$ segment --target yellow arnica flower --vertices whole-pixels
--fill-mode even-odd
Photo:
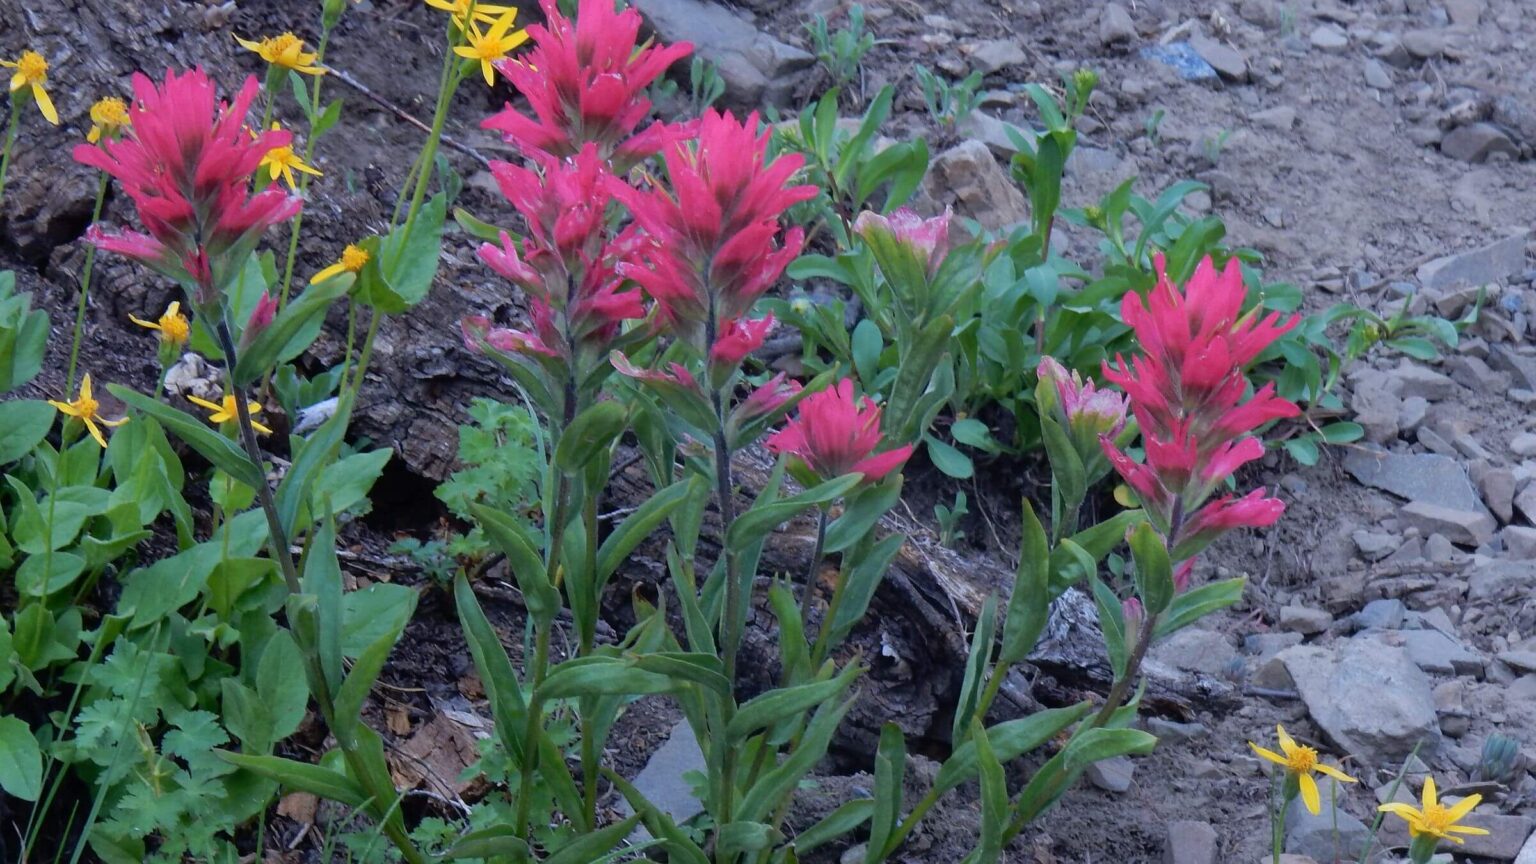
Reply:
[[[127,418],[108,420],[99,415],[99,403],[92,395],[91,375],[87,374],[82,377],[78,397],[70,403],[49,400],[49,404],[65,415],[79,419],[85,426],[89,433],[103,449],[107,446],[107,442],[99,426],[115,427],[127,422]]]
[[[290,144],[272,148],[262,157],[259,166],[268,170],[270,178],[275,181],[280,178],[292,189],[296,189],[296,180],[293,172],[298,171],[314,176],[322,176],[322,172],[304,162],[302,157],[294,151]],[[270,128],[275,131],[280,128],[279,124],[273,123]]]
[[[15,93],[28,85],[40,111],[47,121],[56,126],[60,121],[54,105],[45,88],[47,80],[48,64],[45,58],[37,52],[28,49],[15,61],[0,60],[0,66],[16,70],[10,79],[9,92]]]
[[[190,334],[190,325],[188,319],[181,314],[179,301],[172,301],[157,321],[148,321],[129,315],[130,320],[139,326],[158,331],[160,340],[165,343],[180,347],[188,341]]]
[[[267,63],[311,75],[321,75],[327,70],[314,64],[319,54],[304,51],[304,42],[291,32],[285,32],[275,37],[267,37],[257,41],[247,40],[235,35],[236,41],[247,49],[257,54]]]
[[[311,280],[311,284],[325,281],[343,273],[358,273],[370,261],[370,255],[366,250],[354,244],[349,244],[344,250],[339,260],[318,272]]]
[[[457,26],[462,30],[466,28],[466,21],[472,17],[476,23],[494,24],[499,17],[509,12],[515,13],[516,9],[512,7],[475,2],[475,0],[425,0],[428,6],[448,12]],[[473,10],[471,17],[471,6]]]
[[[1488,830],[1456,824],[1481,802],[1481,795],[1473,794],[1448,807],[1438,803],[1436,788],[1433,778],[1429,776],[1425,782],[1422,793],[1422,808],[1415,808],[1408,803],[1392,802],[1379,806],[1379,810],[1397,815],[1407,822],[1411,837],[1416,838],[1423,836],[1449,840],[1459,844],[1465,842],[1454,834],[1487,835]]]
[[[188,396],[189,401],[211,412],[208,421],[220,424],[237,420],[238,416],[238,406],[234,395],[224,395],[221,405],[192,396]],[[252,418],[261,411],[261,405],[254,401],[247,401],[247,412]],[[261,434],[271,434],[272,430],[252,419],[252,427]]]
[[[1249,741],[1249,745],[1258,756],[1285,767],[1287,773],[1295,778],[1304,803],[1310,813],[1317,815],[1320,811],[1320,798],[1318,786],[1312,774],[1316,772],[1339,781],[1352,783],[1357,781],[1334,768],[1321,764],[1316,749],[1298,745],[1286,732],[1282,726],[1276,725],[1277,737],[1283,756]]]
[[[526,30],[510,30],[516,16],[517,9],[511,9],[496,19],[483,34],[478,27],[472,26],[465,29],[465,34],[470,44],[453,48],[457,55],[479,61],[484,78],[488,86],[494,85],[494,62],[506,58],[507,54],[528,39]]]
[[[127,105],[122,99],[115,97],[104,97],[93,104],[89,112],[92,123],[87,135],[87,142],[95,144],[104,137],[115,138],[131,123]]]

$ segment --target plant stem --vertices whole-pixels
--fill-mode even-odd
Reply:
[[[96,249],[94,244],[87,243],[86,248],[72,341],[66,376],[67,385],[66,392],[74,392],[76,385],[75,375],[81,342]],[[91,225],[100,219],[109,177],[103,172],[98,172],[98,184],[91,219]]]
[[[814,548],[805,577],[805,584],[801,607],[801,630],[803,638],[809,638],[810,614],[815,592],[816,578],[822,563],[829,518],[827,508],[819,508],[818,525]],[[819,647],[822,641],[822,636],[830,626],[833,610],[829,604],[828,614],[824,617],[815,644]],[[834,591],[834,598],[841,593],[841,579]],[[813,671],[818,664],[813,659],[811,667]],[[786,681],[783,686],[791,686],[793,682]]]
[[[3,152],[0,152],[0,202],[3,202],[6,183],[14,145],[18,130],[18,110],[17,101],[14,97],[10,99],[10,108],[4,137]]]
[[[717,505],[720,513],[722,553],[725,557],[725,592],[721,626],[721,645],[724,674],[733,689],[736,683],[737,651],[741,636],[736,610],[741,601],[736,556],[729,547],[727,538],[734,519],[730,454],[724,433],[725,419],[722,396],[717,389],[712,396],[718,423],[714,436]],[[718,803],[719,808],[718,825],[731,823],[735,790],[736,751],[734,747],[721,746]],[[734,692],[722,699],[722,728],[728,725],[735,714],[736,706]]]
[[[290,238],[279,301],[279,310],[285,308],[290,294],[298,244],[304,214],[302,210],[294,218],[291,225]],[[320,94],[324,75],[314,75],[309,116],[318,116],[320,109]],[[306,140],[303,159],[306,164],[311,163],[317,139],[312,124]],[[322,63],[330,35],[330,29],[324,29],[317,47],[315,63]],[[312,175],[301,172],[299,193],[302,197],[307,191]]]
[[[1124,702],[1129,693],[1131,685],[1136,677],[1152,640],[1152,636],[1159,616],[1151,614],[1146,614],[1137,635],[1137,641],[1127,662],[1125,673],[1115,681],[1104,705],[1090,723],[1090,727],[1103,727],[1114,713]]]
[[[529,701],[524,732],[524,746],[520,771],[516,818],[514,829],[518,838],[526,841],[530,835],[529,817],[534,777],[538,766],[537,734],[543,713],[542,705],[535,695]],[[546,622],[536,622],[536,636],[533,675],[533,693],[537,695],[538,687],[542,683],[548,662],[550,642],[550,629]],[[557,770],[564,770],[564,766],[558,766]]]
[[[398,248],[403,251],[409,241],[416,217],[424,200],[433,173],[435,159],[453,94],[456,90],[461,78],[451,47],[446,53],[442,80],[429,136],[420,154],[420,168],[404,223],[404,232]]]
[[[931,787],[918,804],[897,827],[887,842],[879,859],[882,861],[894,854],[910,833],[933,806],[937,803],[939,796],[936,787]]]

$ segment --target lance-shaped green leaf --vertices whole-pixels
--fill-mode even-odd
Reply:
[[[545,864],[592,864],[607,853],[615,849],[634,829],[642,818],[637,814],[622,821],[598,830],[580,836],[561,848],[556,854],[546,859]]]
[[[865,859],[866,864],[879,864],[885,857],[883,853],[894,831],[901,815],[904,786],[904,773],[906,753],[904,733],[895,723],[887,722],[882,727],[876,758],[874,798],[870,832]]]
[[[746,793],[738,811],[738,816],[745,821],[760,821],[767,817],[798,785],[801,780],[823,757],[841,720],[852,706],[854,697],[839,704],[827,703],[818,710],[807,727],[799,744],[784,761],[761,777]]]
[[[404,622],[410,616],[404,616],[398,625],[379,637],[360,655],[335,695],[335,720],[339,728],[334,731],[339,740],[343,740],[352,727],[361,722],[362,707],[395,644],[403,631]],[[413,610],[415,604],[413,599],[411,605]]]
[[[971,735],[976,745],[976,753],[981,783],[981,821],[979,842],[974,855],[969,859],[978,864],[994,864],[1000,857],[1008,821],[1009,798],[1002,765],[979,718],[974,718]]]
[[[598,549],[596,581],[599,594],[608,580],[635,549],[655,532],[658,526],[699,489],[690,477],[676,482],[654,494],[625,518],[623,522],[606,538]]]
[[[1176,631],[1215,611],[1233,605],[1242,599],[1246,583],[1244,576],[1211,583],[1189,590],[1175,597],[1169,607],[1167,614],[1158,620],[1154,630],[1154,639],[1159,639]]]
[[[479,603],[467,578],[461,572],[454,581],[454,598],[460,621],[473,660],[491,707],[496,733],[504,749],[515,759],[521,759],[523,752],[522,740],[517,730],[522,730],[528,710],[515,671],[506,652]]]
[[[276,781],[290,789],[305,792],[355,808],[363,807],[369,798],[361,786],[349,776],[330,769],[281,757],[244,754],[214,750],[219,757],[236,766]]]
[[[1164,539],[1145,521],[1133,531],[1130,538],[1130,544],[1135,564],[1135,577],[1137,592],[1148,615],[1158,615],[1165,611],[1172,601],[1175,591],[1172,575],[1172,566]]]
[[[109,384],[107,390],[126,404],[153,417],[211,463],[238,481],[255,489],[265,482],[262,473],[236,444],[191,415],[119,385]]]
[[[40,400],[14,400],[0,403],[0,466],[15,461],[28,453],[46,437],[51,428],[57,411],[50,404]]]
[[[523,594],[526,607],[535,620],[549,622],[560,610],[561,604],[558,590],[548,578],[544,561],[536,551],[536,543],[518,519],[497,509],[473,502],[470,506],[471,513],[485,531],[487,536],[506,557],[509,569]]]
[[[847,802],[815,824],[796,835],[793,841],[793,852],[802,855],[849,835],[871,818],[875,804],[873,800],[866,798],[859,798]]]
[[[602,401],[583,410],[562,433],[555,452],[555,464],[565,473],[571,475],[577,474],[592,460],[606,451],[624,430],[628,422],[628,411],[624,405],[616,401]]]
[[[348,272],[309,287],[285,306],[253,341],[240,352],[233,375],[234,385],[243,388],[257,380],[280,364],[292,359],[305,351],[319,334],[326,313],[335,301],[345,295],[356,277]]]
[[[1098,614],[1101,632],[1103,636],[1112,671],[1117,680],[1125,674],[1128,657],[1127,635],[1121,601],[1103,581],[1095,576],[1089,579]]]
[[[533,860],[533,855],[526,842],[516,837],[516,829],[510,825],[498,825],[465,834],[454,843],[443,856],[445,861],[450,861],[477,858],[485,859],[503,857],[524,861]]]
[[[726,860],[734,860],[738,855],[762,852],[783,839],[782,833],[768,824],[760,822],[736,821],[719,827],[716,833],[716,844],[719,854],[726,856]]]
[[[1156,743],[1156,737],[1140,730],[1095,728],[1084,731],[1072,739],[1065,748],[1041,767],[1019,795],[1013,824],[1028,824],[1056,802],[1070,787],[1087,767],[1095,762],[1124,755],[1143,755],[1152,751]]]
[[[1021,543],[1020,560],[1005,617],[1002,647],[998,660],[999,670],[1003,670],[1022,659],[1034,646],[1049,617],[1050,550],[1047,535],[1031,504],[1025,500],[1022,509]]]
[[[979,614],[972,640],[952,727],[952,741],[959,742],[966,740],[965,733],[976,710],[990,665],[996,623],[997,601],[995,593],[989,593]],[[999,668],[992,674],[1002,674],[1003,670]]]
[[[732,690],[731,682],[724,676],[722,663],[716,655],[696,652],[666,651],[658,651],[635,655],[629,658],[637,669],[662,675],[679,682],[685,681],[701,685],[720,695],[728,695]],[[657,633],[664,633],[664,628],[657,627]],[[659,622],[665,620],[663,616],[654,619]]]
[[[1041,746],[1067,727],[1086,716],[1093,706],[1087,701],[1068,707],[1039,711],[1024,718],[998,724],[988,730],[989,740],[998,759],[1006,763]],[[978,754],[974,742],[968,740],[957,748],[943,764],[934,782],[933,789],[937,794],[943,794],[976,776],[979,770]]]
[[[17,798],[27,801],[36,801],[41,793],[43,767],[41,750],[34,735],[26,722],[16,717],[5,716],[0,718],[0,789]]]
[[[905,535],[894,534],[886,537],[871,546],[866,554],[856,555],[851,570],[847,573],[842,604],[838,609],[830,625],[828,640],[831,645],[835,645],[842,639],[862,620],[883,578],[906,541]]]
[[[1053,480],[1065,508],[1070,511],[1082,502],[1086,494],[1086,470],[1081,459],[1066,432],[1054,418],[1041,415],[1040,422],[1042,438],[1050,462]]]
[[[633,659],[601,656],[575,658],[557,665],[535,692],[534,700],[541,703],[563,698],[612,695],[635,696],[671,692],[685,685],[678,680],[663,674],[641,670]]]
[[[859,666],[851,664],[835,677],[822,681],[771,690],[744,703],[726,728],[726,746],[734,746],[758,730],[771,727],[787,719],[796,718],[813,708],[840,697],[861,671]]]
[[[929,388],[934,372],[950,345],[950,338],[954,328],[954,319],[947,314],[925,324],[913,338],[901,363],[884,415],[900,425],[887,431],[891,441],[916,441],[925,430],[918,425],[922,422],[918,408],[921,398]]]
[[[836,500],[861,482],[862,475],[850,474],[830,480],[790,497],[757,504],[737,517],[727,533],[727,545],[734,549],[741,549],[752,543],[760,542],[766,534],[778,526],[812,507]]]
[[[601,773],[618,789],[642,820],[647,830],[654,836],[663,840],[672,859],[681,864],[709,864],[709,858],[676,824],[668,814],[662,812],[639,792],[630,782],[605,766]]]

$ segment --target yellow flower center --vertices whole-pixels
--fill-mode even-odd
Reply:
[[[77,417],[83,421],[88,421],[96,419],[99,407],[99,401],[89,396],[82,395],[70,405],[78,412]]]
[[[17,71],[28,83],[41,83],[45,81],[48,68],[48,64],[44,57],[37,52],[28,50],[22,53],[16,65]]]
[[[95,102],[90,110],[90,115],[93,122],[99,125],[109,127],[120,127],[128,124],[129,120],[127,106],[123,100],[115,97],[106,97]]]
[[[1300,746],[1289,754],[1287,766],[1290,771],[1299,774],[1308,774],[1314,770],[1318,762],[1318,754],[1315,748]]]
[[[1448,829],[1454,825],[1456,820],[1452,818],[1450,809],[1438,803],[1423,806],[1418,825],[1414,825],[1410,821],[1410,834],[1416,836],[1423,834],[1430,834],[1439,837],[1444,837],[1448,835]]]
[[[370,256],[367,251],[355,245],[348,245],[344,250],[341,256],[340,262],[343,269],[349,272],[357,273],[369,262]]]
[[[169,315],[161,316],[159,321],[162,337],[165,341],[179,345],[188,341],[190,334],[190,326],[188,320],[179,314]]]
[[[294,152],[291,146],[280,146],[272,149],[264,156],[263,162],[280,167],[291,167],[299,163],[299,157]]]
[[[491,61],[503,58],[506,54],[506,49],[502,47],[500,40],[489,38],[484,38],[472,46],[478,58],[483,61]]]
[[[271,55],[268,59],[272,62],[279,63],[283,65],[297,61],[297,55],[302,52],[304,46],[302,41],[293,32],[285,32],[275,37],[271,37],[266,46]]]

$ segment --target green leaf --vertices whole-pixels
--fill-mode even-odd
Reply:
[[[1284,443],[1284,448],[1298,463],[1304,466],[1313,466],[1319,461],[1321,453],[1315,437],[1308,435],[1300,437],[1288,439]]]
[[[950,431],[953,438],[957,441],[988,453],[995,453],[1000,452],[1001,446],[993,437],[989,428],[984,422],[972,417],[955,421],[952,425]]]
[[[1327,443],[1335,445],[1349,443],[1360,440],[1364,435],[1364,428],[1356,422],[1340,421],[1323,426],[1319,431],[1322,437]]]
[[[535,543],[517,518],[481,504],[470,504],[471,512],[488,537],[506,557],[509,569],[523,594],[526,607],[535,620],[550,621],[561,609],[561,599],[558,591],[548,577],[543,560],[535,550]]]
[[[300,512],[310,501],[310,494],[316,479],[322,470],[332,463],[341,445],[347,424],[347,417],[335,415],[293,448],[293,462],[278,485],[275,497],[281,523],[291,537],[310,527],[308,521],[300,525]]]
[[[1003,767],[991,745],[988,735],[979,718],[972,718],[972,737],[976,745],[977,762],[981,780],[981,819],[980,836],[975,856],[970,859],[978,864],[994,864],[1001,854],[1004,833],[1009,821],[1008,807],[1009,801]]]
[[[651,834],[662,839],[669,852],[669,859],[677,864],[709,864],[710,859],[699,848],[676,824],[670,816],[660,811],[648,800],[626,779],[607,768],[602,768],[603,774],[621,793],[640,817]]]
[[[1090,582],[1096,605],[1102,635],[1104,639],[1112,671],[1117,680],[1125,674],[1128,657],[1123,609],[1120,600],[1106,584],[1095,576],[1091,576]]]
[[[557,665],[535,692],[534,700],[540,702],[580,696],[633,695],[637,696],[673,692],[684,685],[666,675],[640,670],[632,660],[600,656],[576,658]]]
[[[1032,650],[1049,617],[1050,548],[1046,532],[1029,501],[1025,500],[1022,507],[1021,546],[1020,559],[1005,618],[1002,645],[997,664],[1001,671],[1020,660]]]
[[[322,469],[314,482],[311,492],[311,512],[341,514],[363,502],[394,454],[388,447],[375,450],[355,453]]]
[[[389,583],[375,583],[357,591],[347,592],[342,599],[342,620],[340,650],[345,657],[358,657],[385,634],[402,630],[416,607],[417,591],[407,586]]]
[[[447,198],[440,193],[431,198],[418,210],[414,223],[397,227],[384,238],[376,240],[378,254],[372,256],[359,279],[363,301],[387,313],[398,313],[417,305],[429,291],[438,269],[447,204]],[[378,281],[369,286],[371,275]]]
[[[45,401],[37,400],[15,400],[0,403],[0,466],[15,461],[28,453],[47,436],[52,427],[56,409]]]
[[[1142,523],[1132,532],[1129,541],[1135,563],[1137,592],[1148,615],[1159,615],[1167,609],[1175,594],[1175,588],[1172,578],[1172,565],[1164,540],[1149,523]]]
[[[793,850],[801,856],[849,835],[870,819],[875,805],[871,799],[859,798],[847,802],[815,824],[796,835],[793,841]]]
[[[1174,599],[1165,616],[1159,619],[1154,630],[1154,639],[1161,638],[1174,632],[1217,610],[1233,605],[1242,599],[1246,583],[1244,576],[1207,584],[1182,593]]]
[[[783,836],[781,832],[766,823],[759,822],[737,821],[719,827],[716,833],[716,842],[718,853],[725,856],[725,860],[734,860],[738,855],[761,852],[780,841]]]
[[[41,793],[43,768],[41,750],[36,739],[28,725],[17,717],[5,716],[0,718],[0,785],[8,794],[26,801],[36,801]]]
[[[505,649],[485,615],[466,577],[461,572],[454,580],[454,597],[462,629],[491,708],[496,733],[505,751],[516,760],[524,758],[520,731],[527,712],[520,685]]]
[[[313,123],[311,133],[311,140],[321,137],[332,128],[339,120],[343,106],[343,100],[339,98],[330,102]]]
[[[864,617],[869,605],[891,564],[904,545],[906,539],[904,535],[894,534],[884,538],[873,546],[869,553],[856,561],[846,578],[843,601],[832,620],[829,641],[833,646],[849,633]]]
[[[874,801],[865,864],[879,864],[886,858],[884,851],[901,815],[904,790],[904,773],[906,753],[904,734],[899,726],[887,721],[882,727],[877,750],[874,786]]]
[[[724,676],[722,663],[716,655],[699,652],[655,652],[636,655],[630,658],[636,669],[663,675],[679,683],[685,682],[699,684],[722,696],[731,693],[732,683]]]
[[[624,404],[614,400],[607,400],[595,404],[581,412],[563,432],[555,451],[555,463],[566,475],[574,475],[600,454],[607,451],[628,425],[628,411]]]
[[[766,773],[747,791],[738,811],[739,818],[750,821],[760,821],[781,804],[786,796],[792,793],[802,779],[825,755],[834,733],[855,700],[850,699],[838,704],[824,704],[816,713],[806,729],[798,746],[776,767]]]
[[[1086,472],[1081,458],[1072,444],[1070,438],[1053,417],[1040,416],[1042,439],[1050,461],[1052,476],[1065,508],[1069,511],[1082,502],[1086,494]]]
[[[955,447],[931,435],[925,435],[923,440],[930,458],[934,465],[950,477],[961,480],[968,479],[974,475],[974,465],[971,459]]]
[[[294,672],[303,668],[304,659],[293,639],[286,631],[279,630],[265,645],[258,663],[255,678],[255,692],[272,720],[271,737],[274,742],[283,739],[297,730],[305,716],[310,692],[305,676]]]
[[[107,390],[128,405],[153,417],[216,467],[253,489],[266,482],[261,472],[235,443],[207,426],[200,420],[189,414],[118,385],[109,384]]]
[[[597,552],[596,588],[599,594],[609,578],[639,545],[653,535],[660,523],[668,518],[686,500],[694,488],[690,478],[685,478],[655,493],[625,519],[602,543]]]
[[[345,273],[310,286],[289,302],[251,343],[240,351],[233,377],[235,385],[240,388],[246,387],[274,369],[279,364],[290,360],[304,352],[319,334],[326,313],[334,302],[346,294],[356,280],[354,274]]]
[[[952,741],[963,741],[972,717],[976,711],[990,664],[993,647],[997,613],[997,598],[995,593],[989,593],[979,614],[971,643],[960,694],[952,725]],[[1003,670],[999,667],[992,674],[1002,674]]]
[[[884,415],[893,419],[900,418],[900,426],[888,431],[890,440],[900,442],[914,441],[927,430],[918,426],[925,421],[916,410],[919,400],[928,389],[941,359],[949,348],[955,320],[946,314],[926,324],[914,337],[906,358],[899,368]]]
[[[726,746],[735,746],[760,729],[769,728],[787,719],[799,717],[809,710],[841,696],[861,670],[857,665],[850,664],[838,676],[827,680],[771,690],[743,704],[726,728]]]
[[[506,857],[515,860],[533,860],[533,855],[527,843],[517,837],[515,828],[510,825],[497,825],[492,827],[476,830],[464,835],[450,847],[443,857],[445,861],[484,858]]]
[[[340,729],[334,730],[340,740],[344,740],[347,733],[361,721],[362,708],[389,655],[400,636],[410,615],[408,610],[405,616],[397,619],[395,627],[384,632],[359,654],[356,662],[338,690],[334,699],[336,721]],[[410,599],[410,611],[415,610],[415,592],[407,592]]]
[[[1030,823],[1058,800],[1087,767],[1095,762],[1123,755],[1149,753],[1156,746],[1156,737],[1140,730],[1126,729],[1093,728],[1082,732],[1072,739],[1065,748],[1039,769],[1020,795],[1015,820]]]
[[[361,786],[347,775],[319,766],[274,756],[243,754],[220,750],[214,750],[218,756],[236,766],[276,781],[288,788],[305,792],[355,808],[363,807],[368,798]]]
[[[829,555],[843,552],[853,547],[862,540],[878,522],[900,499],[903,482],[901,474],[892,474],[879,483],[858,490],[846,498],[843,513],[829,524],[825,540],[824,552]]]
[[[479,219],[463,207],[454,207],[453,212],[453,218],[466,233],[475,238],[484,241],[494,243],[498,243],[503,229]]]
[[[735,549],[741,549],[750,544],[761,541],[763,537],[780,525],[812,507],[828,503],[842,496],[862,482],[862,474],[849,474],[825,482],[792,496],[767,503],[758,503],[735,519],[727,533],[727,545]]]
[[[998,724],[988,729],[989,741],[999,761],[1006,763],[1039,747],[1056,736],[1062,730],[1086,716],[1093,706],[1086,701],[1072,706],[1042,710],[1023,718]],[[932,787],[934,793],[944,794],[977,775],[979,768],[978,752],[974,741],[968,740],[956,748],[941,767]]]
[[[66,551],[54,551],[28,556],[16,571],[15,576],[17,590],[27,597],[42,598],[63,590],[73,583],[85,569],[86,561],[80,556]]]
[[[879,359],[884,347],[882,335],[878,326],[873,320],[866,318],[859,321],[852,332],[852,357],[855,369],[861,381],[874,382],[878,377],[880,370]]]

